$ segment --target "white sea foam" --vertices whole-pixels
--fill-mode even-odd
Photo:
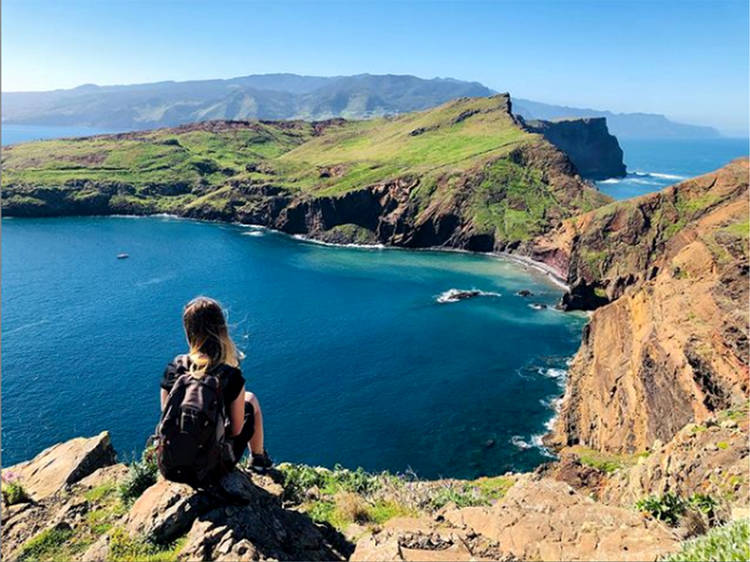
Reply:
[[[500,297],[501,295],[495,292],[482,291],[474,289],[460,289],[452,288],[446,291],[445,291],[436,297],[436,302],[443,304],[444,303],[451,303],[458,302],[467,298],[468,297],[461,297],[462,293],[471,292],[476,292],[475,297]]]
[[[538,449],[543,456],[554,459],[557,458],[548,448],[544,446],[543,441],[544,434],[537,434],[531,436],[531,440],[532,446]]]
[[[531,449],[533,445],[525,441],[522,436],[515,435],[511,437],[510,442],[512,445],[521,450]]]
[[[242,235],[246,236],[261,237],[265,235],[265,231],[258,229],[252,229],[245,232],[243,232]]]
[[[624,180],[616,178],[609,178],[611,179],[602,180],[596,183],[609,184],[614,184],[619,183]]]
[[[686,176],[684,176],[673,174],[669,174],[652,172],[648,174],[651,175],[649,176],[666,179],[682,180],[687,179]]]
[[[538,371],[542,376],[553,379],[557,382],[561,390],[564,390],[567,378],[567,372],[565,369],[553,368],[540,368]],[[549,404],[550,408],[554,405]]]

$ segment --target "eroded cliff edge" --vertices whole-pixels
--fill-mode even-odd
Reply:
[[[623,152],[616,137],[609,132],[607,125],[606,118],[597,118],[563,119],[553,121],[535,120],[529,120],[524,122],[527,129],[532,132],[541,134],[547,140],[565,152],[569,157],[583,177],[598,180],[616,177],[624,177],[626,173],[626,167],[623,161]]]
[[[601,450],[630,453],[650,447],[656,440],[667,441],[686,423],[705,419],[717,411],[745,401],[748,395],[748,159],[737,160],[717,171],[640,198],[614,203],[563,223],[553,234],[536,241],[533,256],[548,262],[567,274],[571,292],[564,301],[571,308],[596,308],[584,331],[582,344],[570,368],[568,385],[550,443],[557,446],[581,444]]]

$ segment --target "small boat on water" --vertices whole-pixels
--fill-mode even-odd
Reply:
[[[117,259],[125,259],[129,257],[130,256],[126,253],[121,253],[116,255]]]

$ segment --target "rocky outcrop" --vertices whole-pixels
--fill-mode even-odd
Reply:
[[[360,539],[351,560],[584,560],[654,560],[676,549],[677,536],[661,524],[646,520],[637,512],[599,504],[579,494],[562,482],[545,479],[538,480],[527,477],[514,485],[502,501],[490,507],[471,507],[447,509],[436,518],[394,520],[382,530]]]
[[[51,447],[38,454],[34,459],[6,468],[4,473],[11,473],[15,479],[23,482],[24,489],[32,500],[42,500],[81,480],[98,469],[115,463],[116,455],[112,446],[109,433],[105,431],[94,437],[88,438],[77,438]]]
[[[623,152],[616,137],[610,134],[607,125],[606,118],[600,117],[593,118],[565,119],[553,121],[531,120],[524,122],[527,130],[540,134],[547,140],[567,154],[583,177],[595,180],[600,180],[616,177],[624,177],[626,173],[626,167],[623,161]]]
[[[678,549],[680,540],[697,531],[688,520],[672,528],[633,508],[636,499],[668,490],[684,498],[698,491],[717,499],[718,522],[747,514],[747,408],[725,412],[701,426],[689,425],[668,444],[655,446],[651,454],[610,474],[573,462],[556,463],[534,474],[513,474],[476,480],[406,481],[391,475],[345,474],[299,466],[261,476],[238,468],[204,492],[159,479],[131,504],[119,495],[120,488],[128,488],[134,473],[122,464],[109,464],[39,500],[2,506],[2,559],[64,559],[90,561],[109,559],[220,560],[409,560],[432,561],[477,560],[655,560]],[[350,523],[323,518],[320,509],[333,509],[339,518],[349,513]],[[80,446],[80,439],[53,448],[61,453]],[[319,483],[326,487],[345,486],[334,491],[334,506]],[[365,513],[374,506],[380,506],[377,520]]]
[[[571,292],[567,305],[586,307],[607,304],[595,311],[583,335],[583,342],[570,368],[568,385],[550,443],[559,446],[579,444],[610,452],[632,452],[646,450],[656,439],[666,442],[688,422],[704,420],[717,411],[748,399],[748,231],[748,160],[738,160],[716,172],[676,185],[660,193],[610,205],[563,224],[550,239],[540,241],[534,250],[543,259],[552,255],[559,265],[567,265]]]
[[[629,469],[615,472],[611,477],[606,479],[597,493],[599,500],[613,505],[632,506],[638,500],[649,495],[658,495],[670,492],[685,498],[695,493],[705,494],[713,498],[722,498],[724,517],[730,517],[733,510],[747,510],[749,494],[748,464],[750,460],[750,447],[747,440],[749,427],[747,407],[731,411],[725,411],[717,417],[708,418],[701,424],[690,423],[679,431],[672,440],[665,444],[655,443],[649,455],[640,457],[636,465]]]

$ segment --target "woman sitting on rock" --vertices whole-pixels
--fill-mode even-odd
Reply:
[[[240,354],[229,335],[225,317],[221,307],[215,300],[198,296],[184,307],[183,321],[189,352],[178,356],[166,366],[161,385],[161,403],[162,415],[159,427],[158,461],[161,472],[167,479],[199,485],[232,468],[249,446],[251,457],[250,467],[262,473],[273,465],[264,448],[264,431],[261,407],[255,395],[245,390],[245,380],[239,367]]]

